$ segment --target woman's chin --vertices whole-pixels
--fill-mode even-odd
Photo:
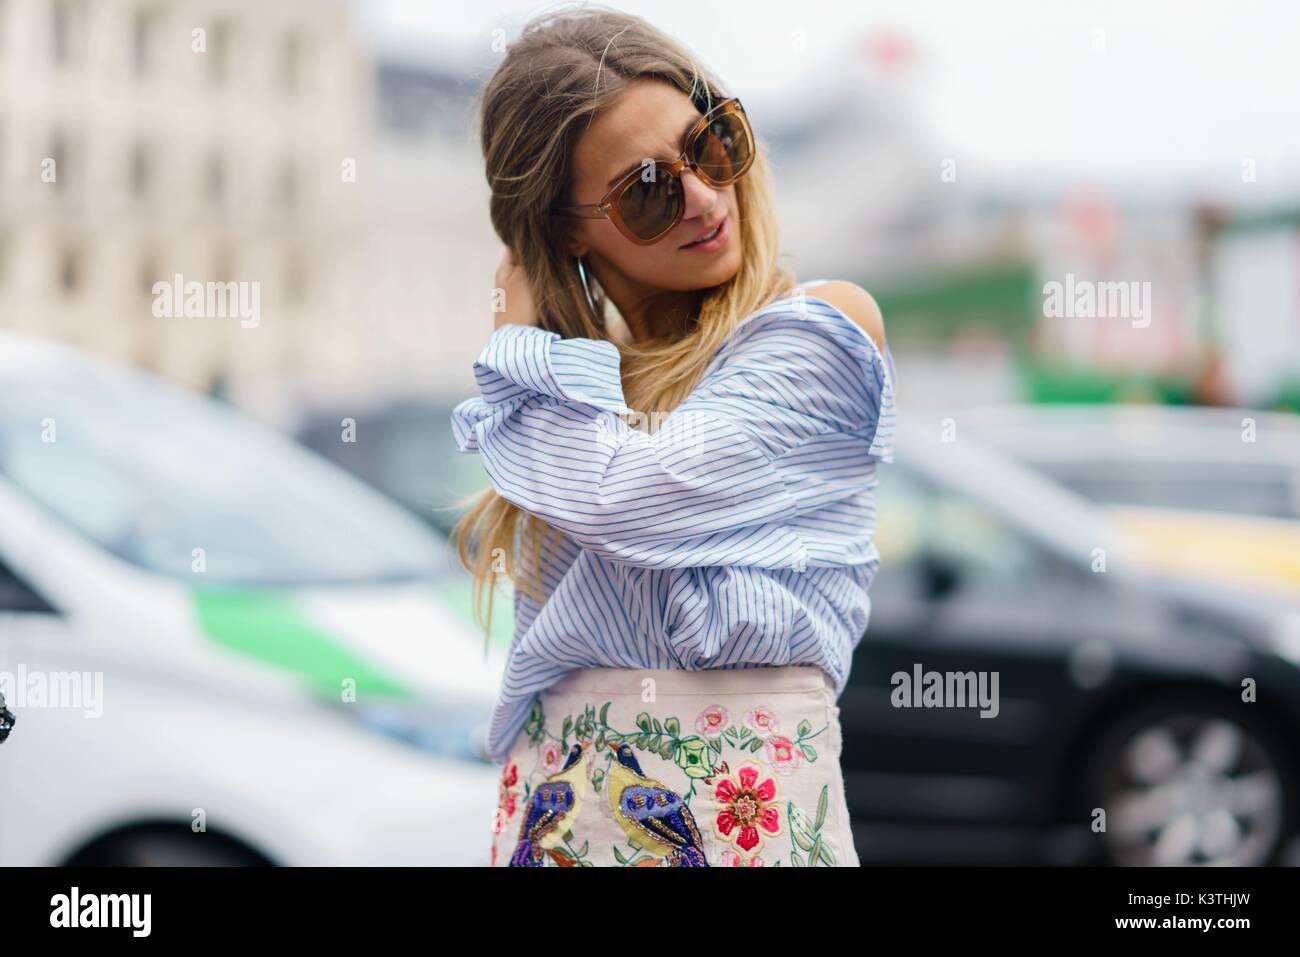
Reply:
[[[740,270],[741,258],[738,250],[735,255],[728,255],[708,263],[696,263],[681,269],[677,277],[685,288],[694,289],[712,288],[723,284],[734,278]]]

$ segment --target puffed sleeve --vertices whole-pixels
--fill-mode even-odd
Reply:
[[[805,475],[792,487],[778,466],[813,440],[834,439],[837,453],[888,461],[892,456],[892,364],[864,331],[836,309],[810,302],[775,306],[748,318],[735,332],[696,389],[650,434],[627,425],[617,346],[608,341],[561,337],[535,327],[504,325],[495,331],[473,367],[481,395],[458,404],[451,417],[459,449],[478,452],[493,486],[503,497],[567,533],[576,543],[613,561],[644,567],[744,565],[762,568],[803,567],[810,556],[790,522],[814,502],[824,506],[828,493]],[[835,487],[831,495],[852,495],[852,487]]]

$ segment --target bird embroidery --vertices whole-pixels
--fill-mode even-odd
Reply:
[[[575,743],[570,750],[563,768],[540,783],[529,799],[517,844],[509,863],[511,867],[544,867],[546,854],[565,866],[572,863],[570,859],[552,850],[570,829],[568,825],[579,813],[587,784],[586,772],[579,760],[588,745],[584,743]]]
[[[614,817],[633,843],[649,852],[661,854],[671,867],[709,867],[702,846],[701,836],[692,813],[681,797],[659,781],[646,777],[631,747],[622,743],[615,750],[615,762],[608,773],[608,798]]]

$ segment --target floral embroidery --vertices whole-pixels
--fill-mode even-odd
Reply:
[[[792,802],[788,804],[788,812],[792,843],[795,847],[791,854],[791,863],[796,866],[836,866],[836,859],[834,854],[824,841],[821,832],[828,811],[829,786],[824,784],[821,790],[815,819],[810,819],[804,811],[796,807]],[[806,859],[799,854],[799,848],[807,853]]]
[[[815,730],[809,721],[801,719],[794,733],[782,733],[779,714],[760,704],[747,711],[739,723],[718,703],[697,713],[685,734],[679,717],[637,713],[633,727],[612,725],[609,720],[612,701],[590,703],[552,723],[548,721],[539,695],[534,701],[523,737],[537,754],[534,769],[521,790],[525,803],[531,790],[529,782],[546,780],[561,770],[573,744],[584,744],[592,760],[586,769],[586,779],[598,795],[612,788],[634,801],[622,816],[606,796],[598,800],[620,825],[633,825],[627,813],[638,814],[637,795],[654,791],[657,803],[678,801],[674,829],[690,835],[684,842],[672,847],[644,832],[649,821],[635,822],[624,845],[606,845],[597,856],[626,867],[705,866],[761,867],[766,866],[834,866],[837,857],[823,832],[829,801],[829,788],[823,784],[816,814],[810,816],[792,800],[783,800],[777,784],[819,759],[812,741],[828,729],[826,724]],[[544,866],[594,866],[579,818],[537,853]],[[500,803],[493,831],[499,834],[518,813],[520,773],[515,760],[509,760],[503,770]],[[658,759],[666,764],[646,765],[648,779],[639,783],[626,780],[626,765],[637,767],[634,754]],[[697,804],[694,814],[708,816],[713,822],[709,844],[702,844],[691,815],[692,798]],[[790,861],[772,858],[770,839],[789,832],[791,845]],[[681,773],[682,788],[653,780],[653,768]],[[616,753],[622,744],[631,749],[621,770]],[[492,856],[498,858],[494,839]]]
[[[557,772],[562,768],[566,755],[566,751],[557,741],[548,741],[543,744],[539,761],[539,767],[544,775],[548,776]]]
[[[498,812],[494,818],[494,833],[501,833],[517,809],[517,797],[514,789],[518,781],[518,766],[514,760],[508,760],[503,768],[499,789]]]
[[[728,711],[719,705],[712,705],[700,713],[695,722],[697,732],[707,739],[716,739],[731,725],[731,719]]]
[[[514,789],[518,781],[518,766],[514,760],[508,759],[503,767],[499,790],[498,804],[493,816],[493,839],[490,856],[491,864],[495,866],[497,855],[497,843],[496,836],[502,833],[517,809],[517,799]]]
[[[721,806],[714,822],[715,829],[722,839],[733,842],[743,851],[752,852],[761,844],[763,832],[772,837],[781,834],[781,817],[776,803],[776,782],[770,777],[760,782],[760,771],[750,763],[739,767],[736,778],[724,777],[717,786],[714,797]]]
[[[799,769],[804,763],[804,753],[795,743],[785,736],[773,735],[764,744],[764,755],[767,761],[778,774],[788,775]]]
[[[779,730],[779,721],[774,713],[768,708],[760,706],[750,711],[745,718],[745,726],[760,738],[766,739]]]
[[[709,777],[712,773],[713,767],[709,757],[710,751],[708,743],[704,738],[696,736],[680,740],[676,750],[676,764],[690,778],[701,779]]]

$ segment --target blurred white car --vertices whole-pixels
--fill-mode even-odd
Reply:
[[[0,751],[0,866],[87,863],[362,865],[486,863],[499,772],[481,757],[480,742],[499,680],[500,661],[487,661],[482,637],[455,610],[468,581],[450,572],[446,542],[374,491],[278,434],[217,403],[48,343],[0,335],[0,687],[18,720]]]

